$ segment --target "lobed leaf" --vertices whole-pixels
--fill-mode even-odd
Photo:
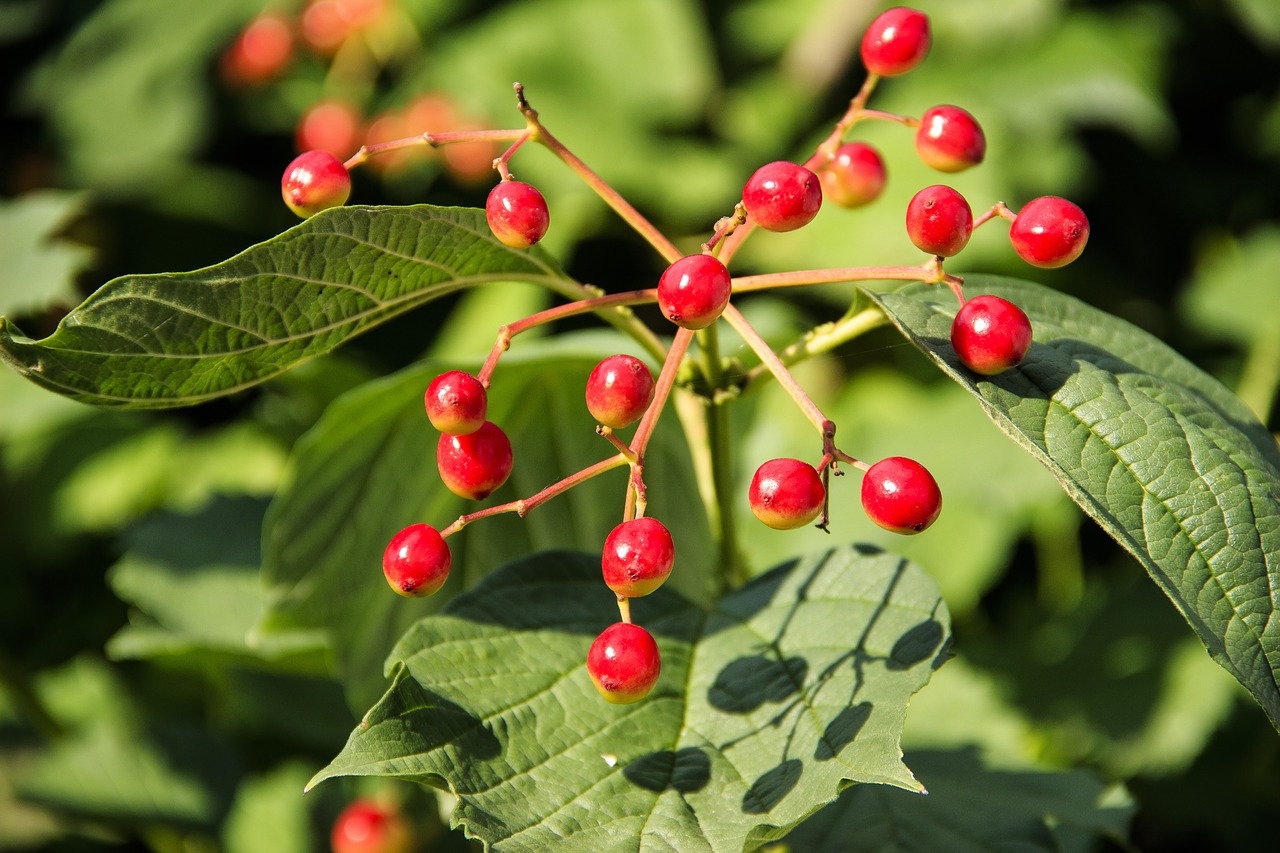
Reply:
[[[452,819],[489,846],[504,850],[740,851],[785,834],[855,781],[881,783],[923,791],[901,760],[899,741],[908,701],[947,656],[950,618],[932,580],[912,563],[871,549],[846,546],[780,566],[723,597],[709,612],[664,589],[632,604],[634,617],[656,636],[664,667],[655,691],[636,705],[612,706],[598,696],[584,668],[586,652],[596,634],[618,619],[612,595],[600,583],[598,558],[564,551],[540,553],[498,569],[439,614],[421,620],[403,637],[390,658],[392,686],[352,734],[344,750],[312,782],[343,775],[399,776],[450,789],[460,798]]]
[[[948,341],[956,303],[947,295],[920,283],[893,293],[871,295],[901,331],[945,372],[973,394],[993,421],[1008,435],[1050,469],[1073,499],[1145,567],[1206,645],[1212,656],[1250,690],[1276,726],[1280,723],[1280,620],[1273,618],[1280,601],[1280,455],[1274,439],[1234,395],[1159,340],[1121,320],[1070,297],[1031,283],[974,275],[965,282],[968,293],[990,292],[1019,304],[1032,319],[1036,337],[1023,364],[994,378],[978,377],[960,364]]]
[[[236,392],[275,376],[303,360],[328,352],[343,342],[407,310],[460,289],[498,281],[531,282],[564,292],[579,288],[543,252],[511,250],[490,235],[482,210],[421,205],[408,207],[345,207],[328,210],[220,264],[192,272],[125,276],[111,280],[65,317],[51,337],[31,341],[0,316],[0,358],[40,386],[82,401],[101,405],[155,408],[188,405]]]

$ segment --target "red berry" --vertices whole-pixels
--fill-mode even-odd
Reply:
[[[434,427],[441,432],[454,435],[464,435],[472,433],[479,429],[486,419],[487,407],[487,391],[476,377],[459,370],[452,370],[438,376],[429,384],[424,396],[424,406],[429,419]]]
[[[896,76],[911,70],[924,58],[930,48],[930,35],[928,17],[920,11],[904,7],[895,7],[884,12],[875,19],[866,30],[861,45],[861,53],[864,64],[869,72],[883,76]]]
[[[287,167],[282,178],[282,195],[289,208],[302,218],[306,218],[322,210],[343,205],[349,197],[351,186],[350,174],[345,166],[327,151],[313,150],[298,155]]]
[[[851,142],[838,148],[833,158],[819,173],[823,190],[827,198],[844,207],[852,208],[868,204],[880,196],[886,183],[886,168],[880,153],[872,146],[859,142]]]
[[[451,567],[451,553],[447,544],[438,531],[429,525],[418,523],[405,528],[391,539],[384,552],[383,559],[383,569],[387,582],[398,594],[408,597],[424,597],[437,591],[447,580]]]
[[[969,204],[959,192],[945,185],[934,185],[920,190],[909,202],[906,215],[907,232],[912,242],[923,251],[936,256],[949,257],[956,254],[963,249],[969,240],[973,229],[973,216]]]
[[[360,134],[361,117],[359,111],[352,105],[343,101],[330,100],[317,103],[308,109],[299,122],[295,140],[297,150],[304,151],[315,149],[325,150],[337,157],[345,156],[357,148]]]
[[[408,822],[399,811],[371,799],[363,798],[352,802],[339,814],[332,828],[330,840],[333,853],[410,853],[414,845],[413,832]]]
[[[670,265],[661,276],[657,290],[658,303],[664,315],[676,325],[690,329],[702,329],[716,320],[727,306],[731,292],[731,277],[726,267],[716,258],[707,254],[697,254],[684,257]]]
[[[951,330],[951,343],[960,360],[971,370],[984,375],[996,375],[1021,362],[1032,342],[1032,328],[1029,318],[1019,307],[1004,299],[989,295],[981,295],[968,300],[961,308],[954,319]]]
[[[613,704],[630,704],[643,698],[651,691],[659,676],[661,663],[657,644],[646,629],[631,623],[620,622],[612,625],[598,636],[588,651],[586,666],[591,679],[603,697]]]
[[[1074,261],[1083,251],[1089,236],[1089,223],[1083,211],[1074,203],[1058,197],[1047,196],[1031,200],[1019,211],[1010,228],[1010,239],[1017,254],[1028,263],[1041,268],[1056,268]]]
[[[783,530],[803,527],[818,517],[824,505],[825,491],[820,475],[811,464],[792,458],[778,458],[763,463],[756,471],[749,488],[748,496],[751,510],[758,519],[771,528]]]
[[[507,246],[518,249],[526,249],[539,241],[545,234],[549,225],[549,212],[545,199],[534,186],[514,180],[504,180],[495,186],[489,194],[486,203],[486,215],[489,226],[496,238]]]
[[[505,483],[513,467],[513,453],[509,439],[500,427],[486,420],[477,430],[465,435],[442,434],[437,445],[437,465],[442,480],[448,489],[462,498],[481,500]]]
[[[890,457],[875,463],[865,472],[861,490],[861,498],[864,509],[871,520],[883,528],[901,534],[920,533],[934,522],[941,510],[941,492],[934,478],[919,462],[903,457]]]
[[[658,519],[642,517],[618,524],[607,536],[602,553],[602,572],[606,585],[619,596],[638,597],[647,595],[660,587],[670,574],[674,563],[675,553],[673,541],[668,529]]]
[[[985,135],[974,116],[962,108],[948,105],[931,107],[922,116],[915,140],[915,144],[918,155],[925,164],[939,171],[951,173],[962,171],[983,162],[986,150]]]
[[[779,233],[794,230],[808,224],[818,213],[822,200],[821,182],[813,172],[802,166],[786,161],[777,161],[760,166],[744,186],[742,200],[747,212],[759,227]]]
[[[263,13],[250,22],[223,56],[221,68],[224,78],[233,83],[242,84],[257,84],[266,82],[278,76],[287,66],[293,55],[294,41],[293,30],[288,20],[279,14]]]
[[[630,355],[618,354],[606,358],[596,365],[587,380],[585,394],[587,408],[598,423],[613,429],[623,429],[638,420],[647,409],[654,396],[655,384],[651,371],[642,361]]]

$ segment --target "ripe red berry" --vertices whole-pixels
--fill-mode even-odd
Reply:
[[[645,697],[657,682],[661,665],[657,644],[647,630],[633,623],[619,622],[609,627],[596,638],[588,652],[586,666],[591,679],[603,697],[612,704],[634,703]]]
[[[901,534],[920,533],[935,521],[941,511],[941,492],[934,478],[919,462],[903,457],[890,457],[875,463],[865,472],[861,490],[861,498],[864,509],[871,520],[883,528]]]
[[[325,150],[337,157],[345,157],[358,147],[361,128],[361,115],[354,105],[338,100],[327,100],[316,103],[305,112],[298,124],[295,139],[297,150],[306,151],[316,149]]]
[[[288,20],[279,14],[264,12],[249,23],[222,57],[221,70],[225,79],[236,84],[260,84],[275,78],[286,68],[293,55],[294,41],[293,30]]]
[[[842,207],[852,208],[868,204],[880,196],[885,186],[887,178],[885,164],[879,152],[871,146],[860,142],[850,142],[837,149],[832,160],[819,171],[824,196]]]
[[[969,240],[973,229],[973,215],[967,200],[957,191],[945,185],[934,185],[920,190],[909,202],[906,215],[906,228],[911,241],[923,251],[936,256],[949,257],[956,254],[963,249]]]
[[[748,497],[752,512],[759,520],[771,528],[783,530],[803,527],[816,519],[822,510],[825,499],[825,490],[820,476],[814,466],[794,458],[778,458],[763,463],[756,471],[749,488]]]
[[[288,207],[303,219],[326,209],[343,205],[349,197],[351,186],[350,174],[345,166],[326,150],[312,150],[299,155],[287,167],[282,178],[282,195]]]
[[[451,567],[451,553],[447,544],[438,531],[429,525],[418,523],[405,528],[391,539],[384,552],[383,559],[383,569],[387,582],[398,594],[408,597],[424,597],[437,591],[447,580]]]
[[[437,465],[442,480],[448,489],[460,497],[477,500],[481,500],[505,483],[513,467],[513,452],[509,439],[501,428],[486,420],[477,430],[465,435],[442,434],[437,445]]]
[[[760,167],[748,180],[744,188],[742,200],[748,214],[761,228],[779,233],[794,230],[808,224],[818,213],[822,200],[821,182],[813,172],[802,166],[786,161],[775,161]]]
[[[649,517],[642,517],[618,524],[606,538],[602,554],[602,572],[606,585],[617,594],[628,597],[641,597],[655,591],[670,575],[675,557],[673,540],[667,528],[659,520]]]
[[[459,370],[452,370],[438,376],[430,383],[424,395],[424,406],[430,422],[440,432],[455,435],[466,435],[474,432],[482,426],[486,419],[487,407],[487,391],[475,376]]]
[[[526,249],[539,241],[545,234],[549,225],[549,212],[545,199],[534,186],[514,180],[504,180],[496,185],[489,194],[486,203],[486,215],[489,226],[496,238],[507,246],[518,249]]]
[[[869,72],[883,76],[896,76],[911,70],[924,58],[930,47],[930,35],[928,17],[923,13],[914,9],[903,7],[894,7],[880,14],[868,27],[862,40],[861,51],[863,62]]]
[[[1010,229],[1010,239],[1016,253],[1027,262],[1040,268],[1056,268],[1074,261],[1083,251],[1089,236],[1089,222],[1083,211],[1074,203],[1058,197],[1047,196],[1031,200],[1018,212]]]
[[[969,369],[984,375],[996,375],[1021,362],[1032,342],[1032,328],[1029,318],[1019,307],[1004,299],[989,295],[983,295],[967,300],[954,319],[951,330],[952,345],[959,358]]]
[[[655,384],[651,371],[642,361],[630,355],[618,354],[606,358],[597,364],[589,376],[586,384],[585,395],[587,408],[598,423],[613,429],[623,429],[638,420],[647,409],[654,396]]]
[[[330,840],[333,853],[410,853],[414,845],[413,832],[407,820],[399,811],[368,798],[353,800],[339,815],[332,828]]]
[[[918,155],[925,164],[939,171],[951,173],[963,171],[982,162],[985,156],[986,146],[985,134],[972,114],[958,106],[942,105],[930,108],[922,115],[915,139],[915,145]]]
[[[703,329],[719,317],[728,303],[731,293],[731,277],[725,265],[713,256],[706,254],[697,254],[684,257],[670,265],[661,276],[657,290],[658,303],[664,315],[675,324],[684,328]]]

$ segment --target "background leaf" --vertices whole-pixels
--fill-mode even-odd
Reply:
[[[663,673],[653,693],[633,706],[613,706],[600,700],[582,664],[593,636],[618,619],[611,595],[601,586],[596,558],[559,551],[535,555],[498,570],[440,614],[418,622],[392,653],[394,685],[353,734],[345,749],[314,781],[345,774],[404,776],[453,790],[460,798],[453,820],[502,850],[623,850],[740,851],[782,834],[835,796],[850,780],[921,789],[901,761],[898,743],[908,701],[946,656],[949,617],[933,583],[917,567],[893,555],[856,547],[835,549],[781,566],[727,595],[709,613],[664,590],[634,603],[633,615],[655,635],[663,655]]]
[[[1036,337],[1023,364],[996,377],[979,379],[960,365],[948,341],[955,301],[923,284],[873,297],[903,333],[975,396],[999,427],[1047,466],[1081,507],[1136,557],[1183,614],[1214,657],[1250,690],[1276,725],[1280,725],[1280,621],[1273,619],[1280,580],[1280,457],[1273,438],[1229,391],[1150,335],[1074,299],[1030,283],[974,276],[965,282],[969,294],[993,293],[1019,304],[1031,317]]]
[[[342,207],[325,212],[216,266],[188,273],[125,276],[107,283],[61,322],[55,334],[38,343],[22,337],[0,317],[0,356],[29,378],[50,390],[100,405],[152,407],[188,405],[237,391],[280,373],[302,360],[330,351],[344,341],[404,311],[463,288],[499,281],[525,281],[568,292],[576,287],[543,253],[511,250],[492,237],[481,210],[420,206],[405,208]]]

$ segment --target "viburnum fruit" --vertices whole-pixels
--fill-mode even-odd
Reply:
[[[293,56],[294,44],[293,28],[287,19],[277,13],[263,12],[249,23],[222,57],[221,69],[224,77],[231,82],[241,84],[256,84],[266,82],[278,76],[287,66]]]
[[[307,151],[315,149],[325,150],[337,157],[344,156],[358,147],[361,130],[362,118],[360,112],[354,105],[342,100],[323,100],[309,107],[298,123],[295,136],[295,144],[298,151]]]
[[[424,597],[437,591],[447,580],[451,567],[451,552],[446,542],[437,530],[429,525],[420,523],[411,525],[398,532],[390,541],[385,550],[382,561],[384,574],[388,583],[398,594],[408,597]]]
[[[487,409],[487,391],[477,377],[459,370],[451,370],[436,377],[429,384],[424,396],[424,406],[430,422],[440,432],[455,435],[465,435],[474,432],[482,426],[486,419]]]
[[[803,527],[816,519],[822,510],[826,493],[820,476],[814,466],[794,458],[777,458],[763,463],[755,472],[748,491],[749,504],[754,515],[769,527],[782,530]]]
[[[922,115],[915,139],[915,146],[918,155],[925,164],[939,171],[951,173],[962,171],[977,165],[983,161],[986,151],[985,135],[975,117],[959,106],[941,105],[930,108]]]
[[[861,489],[861,498],[864,509],[871,520],[884,529],[901,534],[913,534],[921,532],[935,521],[941,511],[941,493],[936,481],[926,468],[914,460],[903,457],[890,457],[877,462],[865,472]]]
[[[742,199],[745,209],[758,226],[770,231],[781,232],[795,230],[809,223],[818,213],[822,200],[821,182],[813,172],[802,166],[786,161],[775,161],[760,167],[748,180],[744,187]]]
[[[679,259],[668,267],[661,276],[657,290],[657,300],[662,313],[676,325],[690,329],[702,329],[716,320],[727,306],[731,293],[731,277],[725,265],[709,254],[695,254]]]
[[[605,583],[616,594],[627,597],[641,597],[655,591],[670,575],[676,557],[673,541],[667,527],[655,518],[642,517],[618,524],[606,538],[602,554],[602,571]]]
[[[504,180],[497,184],[488,195],[485,209],[489,227],[499,241],[512,248],[525,249],[538,242],[547,232],[549,224],[549,211],[544,197],[535,187],[523,182],[512,180]]]
[[[410,853],[414,845],[413,831],[406,819],[398,810],[369,798],[361,798],[353,801],[338,815],[332,828],[330,840],[333,853]]]
[[[326,150],[311,150],[298,155],[287,167],[282,178],[282,196],[287,205],[300,217],[305,218],[326,209],[343,205],[350,195],[351,183],[349,172],[342,163]]]
[[[908,235],[913,243],[923,251],[936,256],[949,257],[958,253],[967,245],[973,230],[973,215],[967,200],[957,191],[946,185],[934,185],[920,190],[909,202],[906,215],[906,224]]]
[[[832,160],[818,172],[826,198],[843,207],[854,208],[870,203],[881,195],[887,180],[886,168],[883,159],[877,150],[868,144],[860,142],[850,142],[837,149]]]
[[[1089,236],[1089,223],[1082,209],[1073,203],[1059,197],[1045,196],[1030,201],[1018,212],[1010,228],[1010,239],[1016,253],[1027,262],[1040,268],[1055,268],[1070,263],[1083,252]]]
[[[908,72],[921,62],[930,48],[930,35],[928,18],[923,12],[906,7],[897,7],[887,10],[874,19],[865,32],[861,45],[861,55],[865,66],[869,72],[883,76],[895,76]]]
[[[586,383],[585,398],[588,409],[597,422],[612,429],[622,429],[633,423],[643,415],[654,397],[655,383],[651,371],[640,359],[624,354],[618,354],[603,359],[592,371]]]
[[[460,497],[477,500],[481,500],[505,483],[513,467],[513,452],[509,439],[500,427],[490,421],[485,421],[477,430],[465,435],[442,434],[437,445],[437,466],[442,480],[448,489]]]
[[[996,375],[1021,362],[1032,342],[1032,326],[1026,314],[1016,305],[1002,298],[990,295],[982,295],[967,300],[954,318],[951,330],[951,343],[958,357],[969,369],[984,375]]]
[[[651,634],[640,626],[625,622],[619,622],[612,625],[598,636],[589,649],[586,664],[587,670],[597,689],[606,700],[615,704],[630,704],[644,698],[652,690],[659,676],[661,664],[658,647]]]

